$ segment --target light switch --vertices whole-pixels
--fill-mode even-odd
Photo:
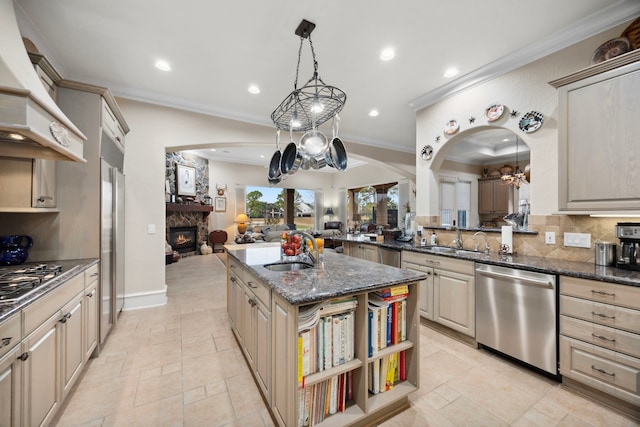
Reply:
[[[148,234],[155,234],[156,232],[156,228],[155,224],[148,224]]]
[[[545,232],[545,243],[548,244],[554,244],[556,243],[555,236],[555,232],[551,231],[549,232]]]

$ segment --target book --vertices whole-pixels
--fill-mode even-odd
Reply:
[[[333,365],[333,354],[332,322],[332,316],[328,316],[324,318],[323,328],[324,326],[324,369],[330,369]]]
[[[379,349],[384,349],[387,345],[387,322],[388,304],[380,308],[379,334]]]
[[[304,396],[304,408],[302,412],[303,416],[303,426],[305,427],[310,425],[311,417],[311,412],[312,395],[313,387],[308,387],[303,390],[305,391]]]
[[[301,335],[299,335],[298,340],[298,383],[302,383],[304,375],[303,374],[303,339]]]
[[[387,315],[386,334],[386,346],[388,347],[392,345],[392,304],[391,304],[387,306]]]
[[[394,345],[398,343],[398,303],[397,301],[390,304],[391,310],[391,318],[390,339],[391,337],[390,344]]]
[[[407,302],[408,301],[405,300],[401,301],[401,305],[402,309],[401,308],[400,330],[401,334],[399,342],[405,341],[407,339],[406,335],[407,307]]]
[[[378,384],[379,392],[382,393],[388,389],[386,387],[389,355],[384,355],[380,360],[380,368],[378,379]]]
[[[311,373],[310,368],[310,354],[311,350],[310,345],[310,332],[308,329],[307,331],[303,331],[300,335],[302,339],[302,360],[301,358],[302,366],[302,376],[306,376]]]
[[[345,362],[353,360],[355,351],[354,345],[355,337],[354,312],[350,312],[345,315]]]
[[[400,352],[399,359],[399,380],[401,381],[405,381],[406,379],[406,351],[404,350]]]
[[[397,295],[405,294],[405,295],[409,293],[408,285],[404,284],[403,285],[399,285],[387,288],[382,289],[376,292],[377,293],[382,297],[396,296]]]
[[[332,321],[332,335],[333,357],[332,364],[334,367],[339,365],[342,363],[340,358],[341,354],[342,344],[341,319],[343,317],[339,316],[333,316]]]
[[[371,314],[371,340],[370,344],[371,350],[370,349],[371,356],[375,356],[378,352],[380,348],[380,333],[379,329],[380,321],[380,309],[377,307],[370,307],[369,310]]]

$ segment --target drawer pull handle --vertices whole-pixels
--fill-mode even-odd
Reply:
[[[65,323],[72,317],[72,313],[66,313],[58,322]]]
[[[2,338],[2,339],[0,342],[0,348],[2,348],[9,345],[11,342],[13,337],[4,337],[6,338]]]
[[[233,281],[235,283],[236,282],[236,278],[232,276],[230,279],[232,283]]]
[[[99,273],[95,272],[97,273],[93,273],[89,276],[92,277],[97,277]]]
[[[613,343],[615,343],[616,340],[614,339],[610,339],[604,336],[593,334],[595,333],[592,333],[592,337],[600,340],[607,341]]]
[[[26,352],[24,353],[19,356],[18,355],[18,359],[22,361],[26,361],[28,359],[29,355],[29,354],[30,353]]]
[[[602,313],[598,313],[591,311],[592,315],[598,316],[602,318],[613,319],[615,319],[615,316],[610,316]]]
[[[90,298],[94,296],[95,292],[95,290],[92,290],[91,292],[86,295],[86,296]]]
[[[591,293],[600,295],[610,297],[615,297],[615,293],[611,293],[603,291],[597,290],[593,290],[592,288]]]
[[[256,289],[259,287],[253,283],[254,282],[248,281],[247,283],[252,289]]]
[[[599,368],[595,367],[597,366],[592,365],[591,368],[596,371],[602,374],[609,375],[607,376],[615,377],[615,373],[607,372],[606,370]]]

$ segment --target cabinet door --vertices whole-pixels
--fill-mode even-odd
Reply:
[[[509,194],[511,190],[511,186],[504,183],[500,180],[496,181],[493,181],[494,208],[494,212],[499,213],[505,213],[505,214],[509,212]]]
[[[255,363],[255,370],[258,382],[269,405],[271,401],[270,395],[271,387],[271,318],[271,314],[263,304],[258,303],[254,308],[256,322],[255,329],[256,336],[255,339],[256,346]]]
[[[274,295],[272,308],[272,330],[274,358],[273,365],[272,409],[278,425],[292,425],[297,422],[296,411],[297,400],[295,396],[297,385],[296,375],[297,371],[297,346],[294,338],[297,333],[296,317],[292,307],[279,297]]]
[[[21,426],[21,367],[22,361],[18,358],[20,353],[20,346],[16,346],[13,350],[9,351],[3,358],[0,358],[0,426],[14,427]]]
[[[478,181],[478,210],[479,214],[487,214],[493,212],[493,181]]]
[[[474,277],[450,271],[436,269],[434,272],[434,320],[439,323],[470,336],[475,338],[475,282]]]
[[[378,248],[376,246],[368,245],[360,245],[360,250],[361,254],[360,258],[365,260],[379,263],[380,261],[378,252]]]
[[[60,334],[61,344],[60,348],[61,354],[61,361],[62,397],[66,396],[69,391],[82,370],[84,358],[83,335],[83,322],[84,294],[80,294],[69,304],[62,311],[63,315],[60,321],[62,325]]]
[[[244,348],[249,364],[252,368],[255,366],[256,342],[255,338],[256,312],[252,307],[255,305],[253,292],[245,286],[244,291],[240,315],[242,328],[239,332],[242,336]]]
[[[84,363],[88,360],[96,349],[98,342],[99,325],[98,322],[99,308],[98,287],[98,281],[96,280],[89,285],[86,289],[85,296],[85,337],[84,348],[85,354]]]
[[[434,320],[434,316],[433,311],[434,303],[433,299],[434,295],[434,290],[433,269],[415,264],[411,263],[405,263],[404,267],[405,269],[419,273],[426,273],[429,278],[419,281],[419,307],[421,316],[430,320]]]
[[[37,426],[50,423],[61,402],[61,389],[58,385],[57,379],[59,374],[60,359],[58,345],[61,324],[59,321],[61,317],[58,312],[30,335],[23,340],[21,354],[26,355],[22,365],[23,385],[22,393],[23,407],[23,424],[29,426]]]
[[[237,292],[238,282],[239,280],[235,274],[229,272],[229,276],[227,284],[228,290],[228,305],[227,309],[231,323],[232,329],[237,329],[237,315],[238,317]]]

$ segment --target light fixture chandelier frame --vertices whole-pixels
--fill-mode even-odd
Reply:
[[[318,63],[316,59],[315,52],[311,38],[311,33],[316,25],[303,19],[294,33],[300,37],[300,44],[298,52],[298,59],[294,84],[294,89],[271,114],[271,118],[277,129],[288,131],[304,132],[316,128],[332,118],[341,111],[346,101],[346,93],[339,88],[325,84],[318,74]],[[298,88],[299,70],[304,39],[308,39],[312,55],[314,71],[312,76],[303,87]]]
[[[518,190],[522,184],[527,182],[525,173],[520,169],[518,156],[519,152],[519,139],[516,134],[516,156],[514,169],[513,173],[504,175],[503,174],[502,179],[506,184],[514,186]]]

